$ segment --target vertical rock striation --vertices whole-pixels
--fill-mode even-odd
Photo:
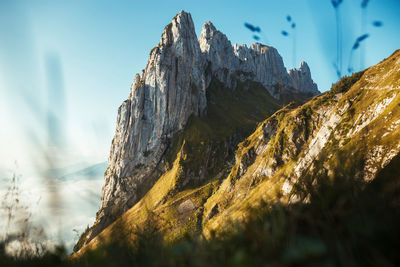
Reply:
[[[293,69],[287,72],[281,57],[276,49],[256,42],[248,47],[245,44],[241,45],[235,44],[233,47],[225,35],[216,29],[212,23],[208,21],[203,26],[199,40],[201,50],[207,62],[208,62],[206,76],[208,82],[211,76],[215,76],[222,82],[231,87],[235,86],[235,79],[237,76],[241,80],[249,79],[261,83],[275,98],[280,99],[280,89],[304,93],[319,94],[317,86],[312,80],[310,71],[308,65],[303,61],[299,69]]]
[[[182,129],[190,115],[200,115],[205,112],[206,106],[204,74],[200,70],[203,62],[192,19],[189,13],[180,12],[164,30],[159,44],[151,51],[149,60],[141,78],[137,73],[131,87],[130,97],[120,107],[118,112],[116,133],[112,142],[108,165],[105,175],[105,182],[102,192],[102,206],[97,216],[101,228],[114,220],[114,218],[135,204],[154,182],[159,172],[163,170],[159,163],[167,147],[168,141],[172,134]]]

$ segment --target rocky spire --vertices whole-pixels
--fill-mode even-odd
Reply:
[[[213,24],[208,20],[203,26],[199,40],[200,48],[204,58],[207,64],[206,68],[207,70],[206,76],[207,80],[207,86],[213,76],[214,77],[223,82],[229,87],[233,87],[232,81],[230,76],[237,68],[239,62],[237,58],[234,53],[231,43],[226,36],[215,28]]]
[[[238,61],[235,57],[234,51],[232,46],[226,35],[217,30],[211,22],[207,21],[203,26],[199,40],[200,48],[206,59],[207,60],[212,63],[212,70],[215,70],[223,68],[227,69],[236,68]]]
[[[293,83],[293,87],[298,91],[302,93],[306,93],[317,94],[319,93],[317,85],[313,81],[311,77],[311,74],[310,69],[307,63],[303,61],[302,61],[299,68],[297,68],[289,70],[289,74],[292,79]]]

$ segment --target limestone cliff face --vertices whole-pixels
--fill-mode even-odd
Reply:
[[[132,206],[154,182],[155,177],[164,169],[156,170],[166,149],[168,141],[172,134],[182,129],[191,115],[199,116],[205,112],[206,106],[204,73],[201,72],[203,62],[192,19],[189,13],[181,12],[166,27],[162,35],[160,43],[151,51],[149,60],[141,78],[137,73],[132,85],[129,99],[122,104],[118,111],[116,133],[112,143],[102,194],[102,205],[97,219],[110,222],[124,211]]]
[[[307,65],[302,65],[299,70],[293,70],[288,73],[279,54],[276,49],[257,43],[250,46],[242,45],[232,45],[225,35],[215,29],[211,22],[205,22],[199,39],[196,35],[191,14],[181,11],[164,30],[159,44],[152,50],[146,67],[141,75],[137,74],[134,79],[129,97],[120,107],[118,111],[116,131],[111,147],[102,194],[102,202],[90,239],[116,218],[139,201],[168,167],[165,161],[165,155],[173,135],[183,129],[191,116],[204,116],[207,112],[207,89],[215,78],[227,88],[235,89],[239,82],[257,82],[278,100],[281,92],[298,92],[312,94],[320,93],[313,82]]]

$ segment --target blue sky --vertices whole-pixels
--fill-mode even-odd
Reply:
[[[285,16],[290,15],[296,23],[296,66],[301,60],[308,61],[313,77],[321,91],[325,91],[338,79],[332,64],[336,58],[336,28],[334,10],[329,0],[295,0],[225,1],[221,0],[183,1],[110,1],[102,0],[36,1],[0,0],[0,126],[0,170],[12,170],[16,160],[23,174],[27,177],[48,167],[49,162],[42,160],[45,155],[51,158],[52,167],[66,166],[83,162],[89,164],[106,161],[115,127],[118,106],[129,96],[129,89],[135,73],[140,73],[146,64],[150,50],[158,43],[163,29],[181,9],[191,13],[199,36],[203,22],[209,20],[234,43],[253,43],[252,35],[243,25],[245,21],[261,27],[263,33],[261,41],[278,49],[288,69],[293,67],[293,50],[291,38],[282,36],[281,30],[291,30]],[[365,51],[364,67],[374,65],[400,48],[400,37],[398,28],[400,24],[400,0],[370,0],[366,10],[367,16],[365,31],[361,32],[361,0],[344,0],[340,8],[343,31],[343,68],[347,68],[350,51],[355,39],[366,31],[370,36],[353,55],[355,71],[360,69],[360,52]],[[377,28],[370,26],[373,20],[382,20],[384,27]]]
[[[281,35],[281,30],[291,30],[285,16],[291,15],[297,26],[296,65],[303,59],[309,63],[313,77],[322,92],[338,79],[332,66],[336,56],[336,39],[334,10],[329,0],[202,1],[117,1],[113,2],[107,1],[14,1],[3,0],[0,4],[1,39],[0,46],[0,77],[4,111],[2,120],[18,122],[32,112],[25,107],[27,98],[43,107],[50,103],[47,91],[52,74],[47,63],[51,57],[58,62],[63,103],[59,103],[64,109],[61,115],[69,147],[76,145],[81,148],[80,155],[97,160],[106,159],[113,132],[117,108],[129,93],[129,88],[135,73],[140,73],[146,64],[150,50],[158,43],[164,26],[170,22],[172,17],[182,9],[191,13],[198,35],[204,22],[210,20],[234,43],[253,43],[252,35],[243,25],[244,21],[262,27],[264,37],[262,41],[277,48],[283,58],[287,68],[293,68],[292,40]],[[400,24],[400,0],[370,0],[367,10],[367,32],[372,35],[363,44],[365,51],[364,67],[375,64],[400,47],[400,36],[397,29]],[[343,28],[343,68],[347,68],[350,50],[356,37],[361,35],[361,1],[345,0],[341,7]],[[359,50],[353,56],[355,69],[360,68]],[[375,28],[370,25],[373,20],[382,20],[385,27]]]

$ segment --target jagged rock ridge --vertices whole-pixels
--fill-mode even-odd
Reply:
[[[293,69],[287,72],[282,59],[278,52],[275,48],[266,46],[259,43],[255,43],[250,46],[236,44],[232,46],[230,42],[224,34],[217,30],[212,23],[208,21],[203,26],[199,40],[201,50],[205,57],[207,62],[211,62],[211,71],[218,79],[226,84],[230,87],[233,87],[231,76],[237,73],[242,80],[249,78],[260,83],[275,97],[279,99],[280,95],[279,87],[289,90],[293,89],[299,92],[315,94],[319,93],[317,86],[312,80],[310,70],[306,62],[301,62],[300,69]]]
[[[227,87],[234,90],[240,82],[252,81],[261,84],[274,98],[279,99],[282,93],[299,93],[307,95],[319,94],[316,84],[312,81],[310,71],[306,63],[302,63],[300,68],[287,72],[281,57],[275,48],[256,43],[248,47],[244,45],[232,45],[225,35],[216,29],[211,22],[206,22],[203,27],[199,39],[197,39],[191,14],[181,11],[164,30],[159,44],[152,50],[146,67],[141,75],[137,74],[132,84],[129,98],[119,107],[116,131],[112,144],[102,192],[102,201],[93,230],[88,240],[92,238],[124,212],[138,202],[160,176],[167,171],[169,165],[165,163],[165,154],[173,135],[183,129],[191,116],[201,116],[207,113],[207,105],[206,92],[213,79],[217,79]]]

